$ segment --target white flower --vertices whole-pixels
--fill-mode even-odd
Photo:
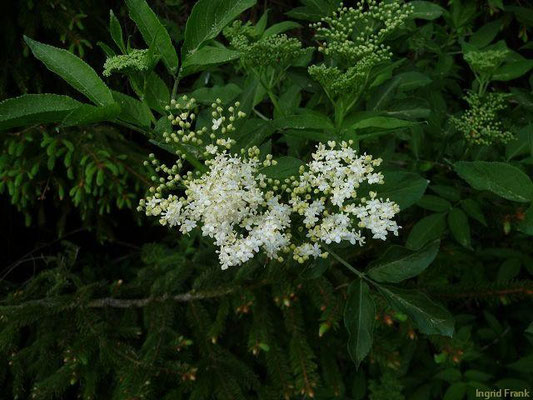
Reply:
[[[213,155],[218,153],[218,147],[212,144],[210,144],[205,147],[206,152]]]
[[[214,131],[218,130],[221,125],[223,121],[223,119],[221,116],[220,118],[212,120],[212,130]]]
[[[180,218],[181,214],[181,210],[183,205],[181,201],[175,200],[168,205],[166,209],[162,214],[162,223],[166,223],[169,227],[173,227],[182,223]]]

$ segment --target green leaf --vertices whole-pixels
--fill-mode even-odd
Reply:
[[[496,279],[497,282],[509,282],[518,276],[520,272],[522,264],[522,260],[515,258],[509,258],[504,261],[501,265],[498,271]]]
[[[281,179],[285,179],[298,174],[300,166],[301,166],[305,163],[299,159],[292,157],[282,157],[276,160],[277,164],[262,169],[261,172],[265,175],[270,178]]]
[[[444,213],[438,213],[423,218],[414,225],[409,235],[406,243],[406,247],[412,250],[417,250],[423,247],[427,243],[436,239],[439,239],[446,226],[445,215]]]
[[[367,110],[385,110],[385,108],[390,102],[394,98],[394,94],[398,91],[410,91],[427,85],[432,82],[431,78],[424,74],[414,71],[409,71],[397,75],[391,80],[381,85],[375,93],[370,99],[367,105]]]
[[[231,150],[236,152],[242,149],[248,149],[254,146],[259,146],[275,132],[271,122],[256,118],[247,119],[242,126],[238,131],[238,137],[236,137],[236,143]]]
[[[302,129],[325,130],[333,130],[334,126],[328,117],[318,112],[307,111],[299,115],[295,115],[289,116],[282,118],[277,119],[273,122],[278,129]]]
[[[428,1],[413,1],[409,3],[414,9],[413,13],[410,16],[411,18],[416,19],[433,20],[439,18],[443,14],[444,10],[441,6]]]
[[[446,212],[452,208],[451,204],[449,201],[438,196],[430,195],[424,195],[417,203],[418,206],[425,209],[437,212]]]
[[[377,285],[379,290],[390,303],[392,307],[407,314],[416,324],[420,332],[430,335],[438,334],[452,337],[454,330],[454,323],[452,315],[442,306],[436,303],[423,293],[419,291],[396,288],[387,286]]]
[[[328,268],[330,264],[330,260],[319,257],[311,262],[300,274],[300,277],[304,279],[315,279],[321,276],[325,273]]]
[[[289,30],[294,29],[300,28],[303,26],[298,23],[293,21],[284,21],[279,23],[278,23],[271,26],[264,31],[263,36],[264,37],[272,36],[275,35],[283,33]]]
[[[427,75],[417,71],[408,71],[410,72],[405,72],[398,75],[394,78],[398,81],[398,90],[403,91],[409,91],[413,90],[429,85],[433,80]]]
[[[67,96],[63,96],[52,94],[27,94],[19,97],[8,99],[0,103],[0,130],[6,130],[14,127],[25,126],[32,124],[59,122],[71,111],[79,107],[81,103]]]
[[[256,4],[256,0],[199,0],[194,6],[187,21],[185,29],[185,37],[182,49],[182,56],[185,62],[187,58],[197,51],[201,46],[205,42],[216,37],[222,30],[229,23],[243,12]]]
[[[126,46],[124,42],[122,29],[119,21],[114,14],[112,9],[110,11],[110,17],[109,28],[111,36],[113,40],[118,47],[122,51],[125,55],[127,52]]]
[[[292,18],[305,20],[312,21],[317,21],[324,17],[330,16],[338,6],[340,1],[338,0],[301,0],[302,7],[297,7],[290,10],[285,14]]]
[[[82,60],[66,50],[47,45],[33,40],[25,35],[24,39],[30,48],[35,57],[44,63],[48,69],[55,73],[97,105],[107,105],[115,103],[110,90],[91,67]]]
[[[168,70],[173,74],[177,71],[179,62],[177,54],[170,37],[166,29],[162,24],[155,13],[154,13],[145,0],[125,0],[127,6],[129,11],[130,18],[134,21],[142,35],[146,44],[152,48],[153,47],[161,57]]]
[[[230,83],[223,86],[216,85],[212,87],[202,87],[197,89],[190,93],[190,97],[195,98],[198,103],[211,104],[216,101],[217,98],[221,98],[222,104],[227,104],[235,99],[242,93],[242,89],[234,83]]]
[[[464,199],[466,200],[462,200],[460,204],[462,208],[466,213],[467,215],[481,223],[482,225],[487,226],[487,223],[481,208],[477,202],[471,199]]]
[[[367,356],[372,346],[373,337],[372,337],[376,311],[374,302],[370,294],[370,290],[367,284],[361,279],[357,279],[350,284],[348,291],[348,295],[344,311],[344,324],[349,334],[348,347],[348,351],[352,359],[358,367],[363,359]]]
[[[449,386],[444,395],[443,400],[459,400],[463,399],[466,394],[468,387],[466,383],[462,382],[456,382]]]
[[[467,248],[471,249],[471,237],[470,228],[467,216],[461,209],[457,208],[453,208],[448,214],[448,225],[450,229],[452,235],[458,243]]]
[[[180,76],[184,77],[186,76],[204,69],[209,66],[225,63],[239,58],[240,54],[238,51],[228,49],[221,46],[205,46],[186,58],[182,65],[182,69],[180,72]]]
[[[378,117],[372,117],[359,121],[350,127],[355,130],[360,129],[370,128],[391,129],[395,129],[407,127],[415,125],[412,121],[403,120],[391,117],[376,116]]]
[[[427,268],[434,261],[439,249],[440,241],[435,241],[430,243],[418,251],[412,251],[400,246],[391,246],[376,262],[372,264],[368,274],[371,278],[379,282],[383,282],[396,283],[417,276]]]
[[[520,77],[526,73],[533,68],[533,60],[527,60],[523,59],[515,62],[507,63],[500,67],[496,71],[492,77],[492,80],[501,81],[507,81],[515,79]]]
[[[150,128],[151,124],[155,119],[148,106],[144,103],[134,98],[119,92],[113,90],[113,95],[117,103],[120,105],[121,111],[118,118],[126,122],[146,128]]]
[[[458,162],[454,164],[454,168],[460,177],[467,181],[474,189],[481,190],[488,190],[508,200],[519,202],[530,202],[533,198],[533,183],[529,177],[519,169],[507,163],[498,162],[473,161],[475,162]]]
[[[529,235],[533,235],[533,206],[530,206],[525,213],[523,218],[518,224],[518,230],[524,233]]]
[[[144,98],[149,107],[157,111],[162,114],[166,113],[165,112],[165,106],[169,104],[170,100],[170,94],[169,90],[167,86],[161,78],[153,71],[147,78],[146,87],[146,92]]]
[[[264,33],[266,26],[268,22],[268,16],[270,12],[270,9],[266,9],[262,16],[261,17],[257,22],[254,28],[255,30],[255,34],[256,36],[260,36]]]
[[[95,106],[88,104],[82,104],[81,106],[74,110],[65,117],[61,124],[64,127],[85,125],[105,121],[111,121],[120,114],[120,106],[116,103],[107,105],[101,106]]]
[[[533,156],[533,124],[529,124],[519,130],[515,137],[515,140],[510,141],[506,146],[506,150],[505,153],[507,161],[512,159],[520,155],[528,155]]]
[[[461,194],[459,190],[455,187],[449,185],[445,185],[433,184],[429,186],[429,189],[436,193],[440,196],[454,202],[459,201],[461,198]]]
[[[428,181],[415,173],[400,171],[384,171],[384,184],[380,185],[378,189],[379,196],[385,199],[388,198],[398,204],[402,210],[416,203],[422,196],[425,191],[428,184]]]
[[[498,20],[485,24],[470,37],[469,44],[474,46],[478,48],[482,48],[488,45],[492,42],[499,32],[502,25],[502,19],[498,19]]]

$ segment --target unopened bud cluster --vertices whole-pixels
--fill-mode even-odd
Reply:
[[[306,50],[302,48],[301,42],[295,38],[290,38],[284,34],[269,35],[261,38],[256,38],[255,29],[248,23],[243,25],[241,21],[235,21],[232,25],[224,30],[224,34],[230,41],[231,46],[236,49],[241,53],[240,60],[246,67],[253,68],[262,69],[266,67],[274,67],[282,69],[288,66],[297,59],[305,54]]]
[[[114,73],[125,73],[137,71],[138,72],[144,72],[150,70],[154,61],[152,56],[150,54],[149,50],[145,49],[134,49],[128,54],[115,56],[107,58],[107,59],[104,65],[103,75],[107,77],[111,76]]]
[[[384,42],[395,31],[402,26],[413,10],[412,6],[395,1],[387,2],[378,2],[374,0],[361,0],[356,7],[346,7],[342,3],[335,13],[310,26],[316,30],[316,36],[319,41],[319,51],[336,61],[337,66],[310,66],[309,71],[310,75],[329,91],[333,94],[338,94],[349,89],[357,91],[364,83],[372,68],[379,64],[389,61],[392,56],[390,49]]]
[[[490,50],[469,51],[464,54],[464,58],[470,66],[473,71],[479,76],[483,76],[489,78],[501,65],[508,56],[510,51],[506,49],[488,49]]]
[[[168,118],[175,130],[163,133],[163,138],[167,144],[175,146],[177,154],[181,156],[182,150],[181,145],[194,146],[202,151],[202,156],[207,158],[218,153],[220,149],[230,149],[235,142],[229,135],[236,130],[234,124],[237,120],[244,118],[246,114],[238,109],[241,103],[237,102],[232,106],[226,108],[222,106],[222,101],[218,98],[211,106],[211,124],[198,128],[196,126],[197,112],[196,114],[197,105],[196,100],[187,96],[183,96],[178,101],[172,100],[170,105],[165,107],[168,113]]]
[[[387,2],[378,2],[374,0],[361,0],[356,7],[346,7],[342,3],[335,13],[310,26],[316,29],[316,37],[322,41],[319,50],[325,54],[332,56],[346,64],[351,65],[372,54],[378,54],[384,58],[390,57],[389,47],[383,44],[385,40],[403,24],[413,10],[412,6],[395,1]]]
[[[488,93],[483,96],[471,92],[465,98],[470,107],[459,117],[452,117],[451,120],[456,129],[463,133],[466,140],[470,143],[478,145],[489,145],[493,143],[506,143],[513,139],[513,134],[504,128],[503,124],[498,117],[498,113],[506,108],[505,100],[508,95],[501,93]]]

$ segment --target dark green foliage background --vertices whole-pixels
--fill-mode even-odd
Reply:
[[[434,262],[421,275],[401,283],[400,287],[419,290],[445,306],[455,318],[455,336],[423,335],[412,320],[377,296],[373,348],[357,370],[348,353],[343,313],[352,276],[335,261],[326,268],[274,263],[262,258],[243,267],[221,272],[215,261],[215,248],[196,234],[182,238],[134,210],[148,188],[152,171],[141,164],[150,152],[171,160],[169,155],[133,130],[101,123],[63,128],[50,124],[16,128],[0,134],[0,210],[0,399],[303,399],[475,399],[476,390],[533,390],[533,213],[530,201],[517,201],[516,171],[531,178],[533,159],[533,75],[529,71],[512,79],[494,80],[490,90],[511,94],[503,120],[517,139],[506,145],[468,146],[448,120],[466,108],[465,91],[475,89],[474,74],[462,57],[462,44],[483,27],[500,20],[501,28],[495,37],[527,59],[532,59],[533,8],[528,2],[455,0],[439,3],[446,14],[418,20],[392,44],[395,59],[406,60],[392,75],[417,72],[410,88],[398,93],[384,109],[414,123],[403,129],[376,128],[377,136],[366,138],[361,148],[384,159],[387,172],[409,172],[414,180],[399,181],[395,190],[407,189],[398,199],[409,203],[414,191],[406,183],[424,186],[424,179],[429,182],[424,195],[400,214],[401,235],[392,242],[417,250],[434,239],[440,239],[440,250]],[[28,93],[65,93],[80,101],[82,97],[35,59],[22,39],[23,35],[74,52],[101,74],[106,57],[97,42],[111,43],[108,30],[109,8],[113,9],[133,47],[146,48],[122,1],[21,0],[7,3],[1,14],[0,100]],[[179,93],[234,83],[246,89],[246,71],[234,62],[189,75],[180,82]],[[256,22],[270,8],[269,25],[308,14],[316,2],[268,0],[244,12],[241,19]],[[161,0],[148,2],[164,24],[175,44],[183,40],[185,23],[195,1]],[[469,181],[468,161],[502,162],[497,170],[510,192],[504,195],[479,181]],[[363,248],[342,247],[337,251],[362,272],[384,253],[383,244],[373,241]],[[274,149],[302,159],[314,143],[281,129],[272,136]],[[307,46],[316,45],[307,21],[301,21],[303,27],[290,32]],[[114,75],[105,82],[115,90],[134,96],[124,77]],[[391,81],[387,80],[368,95],[362,110],[370,109]],[[278,118],[270,100],[264,95],[256,105],[258,112]],[[86,163],[95,163],[94,182],[87,182]],[[287,89],[282,83],[277,89],[281,98]],[[287,108],[297,110],[286,93]],[[312,94],[304,93],[301,108]],[[155,69],[165,77],[161,62]],[[163,77],[170,90],[174,81]],[[292,80],[302,72],[294,67]]]

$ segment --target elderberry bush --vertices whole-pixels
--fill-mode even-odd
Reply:
[[[100,0],[54,3],[70,20],[57,40],[42,40],[39,31],[24,29],[17,48],[43,65],[28,64],[36,78],[28,82],[12,71],[0,107],[0,196],[5,217],[0,292],[0,399],[248,399],[455,400],[528,395],[533,389],[533,280],[533,166],[533,58],[530,40],[532,5],[497,1],[293,0],[286,2],[243,0],[125,0],[112,6]],[[95,27],[102,27],[102,8],[109,17],[105,37]],[[78,41],[78,30],[93,36]]]

